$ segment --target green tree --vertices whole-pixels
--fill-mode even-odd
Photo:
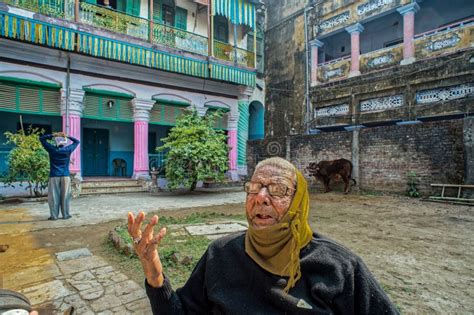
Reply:
[[[44,131],[40,131],[36,128],[30,128],[27,133],[20,129],[17,133],[5,132],[7,140],[6,144],[13,144],[14,148],[10,151],[8,159],[8,172],[4,180],[5,184],[13,187],[13,182],[19,182],[21,187],[25,181],[27,184],[25,189],[29,189],[30,195],[40,196],[43,189],[47,188],[49,173],[49,156],[42,146],[39,137]]]
[[[214,120],[221,115],[220,111],[201,117],[194,108],[192,111],[188,111],[177,119],[176,124],[171,130],[168,136],[162,139],[164,145],[158,148],[157,151],[168,151],[166,163],[166,177],[168,181],[168,188],[173,190],[181,186],[194,190],[198,181],[210,180],[218,182],[224,180],[224,174],[227,170],[228,160],[228,149],[224,132],[213,128]]]

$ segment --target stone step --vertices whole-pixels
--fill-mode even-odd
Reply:
[[[141,184],[139,184],[137,180],[134,180],[130,179],[128,180],[117,180],[97,181],[82,181],[81,186],[83,189],[86,188],[111,187],[115,187],[136,186],[141,186]]]
[[[81,195],[102,194],[106,194],[127,193],[145,192],[149,191],[141,186],[136,185],[134,186],[122,186],[106,187],[82,188],[81,193]]]

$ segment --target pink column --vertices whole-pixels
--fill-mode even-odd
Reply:
[[[415,14],[420,8],[417,3],[412,3],[396,10],[403,15],[403,26],[404,30],[403,49],[403,54],[404,60],[403,58],[402,64],[409,64],[415,62],[414,36],[415,22]]]
[[[351,37],[351,68],[350,72],[349,77],[360,75],[359,67],[360,51],[360,34],[364,29],[364,27],[359,23],[346,27],[346,31],[350,33]]]
[[[228,130],[228,146],[230,147],[229,154],[229,170],[237,170],[237,130],[233,129],[232,130]]]
[[[311,85],[316,85],[317,83],[317,79],[318,59],[318,48],[319,48],[323,46],[323,42],[320,41],[316,39],[314,39],[309,43],[311,48]]]
[[[69,132],[68,136],[71,136],[79,140],[81,139],[81,117],[73,114],[69,114],[69,119],[68,123],[69,127]],[[79,145],[74,151],[71,156],[70,172],[75,173],[80,175],[81,171],[81,145]],[[65,113],[62,117],[62,122],[63,132],[67,133],[66,122],[66,116]]]
[[[136,178],[140,177],[140,175],[148,176],[148,121],[143,121],[139,120],[134,122],[134,166],[133,177]]]

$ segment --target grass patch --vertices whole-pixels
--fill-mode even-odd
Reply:
[[[231,220],[244,220],[246,215],[228,215],[220,213],[208,212],[202,212],[200,213],[193,213],[185,217],[174,217],[166,216],[160,217],[159,226],[168,226],[168,233],[162,241],[158,249],[165,273],[174,288],[178,288],[184,285],[195,266],[207,248],[211,241],[203,236],[190,236],[183,232],[183,228],[172,226],[173,225],[193,224]],[[127,257],[116,252],[115,255],[121,256],[118,262],[122,267],[143,274],[143,272],[140,261],[137,256]],[[116,227],[116,231],[120,237],[128,243],[132,242],[127,230],[127,224]]]

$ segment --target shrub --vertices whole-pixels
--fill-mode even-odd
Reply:
[[[17,133],[5,132],[7,140],[6,144],[13,144],[14,148],[10,152],[8,158],[8,172],[4,180],[5,184],[14,187],[13,182],[21,181],[20,186],[23,186],[23,182],[27,183],[25,189],[29,189],[31,196],[40,196],[42,192],[48,185],[49,169],[49,156],[42,146],[39,137],[44,131],[40,131],[36,128],[29,128],[27,133],[20,129]]]
[[[418,178],[417,174],[413,171],[411,171],[407,173],[407,188],[406,192],[407,196],[414,198],[416,198],[420,197],[420,193],[417,188],[418,182]]]
[[[162,139],[164,145],[158,148],[157,151],[163,151],[168,150],[166,165],[166,177],[168,181],[168,188],[175,189],[181,186],[189,189],[194,190],[198,181],[222,181],[227,170],[228,154],[226,139],[224,132],[213,128],[214,120],[222,114],[218,112],[201,117],[194,108],[178,118],[175,125],[171,130],[168,136]]]

